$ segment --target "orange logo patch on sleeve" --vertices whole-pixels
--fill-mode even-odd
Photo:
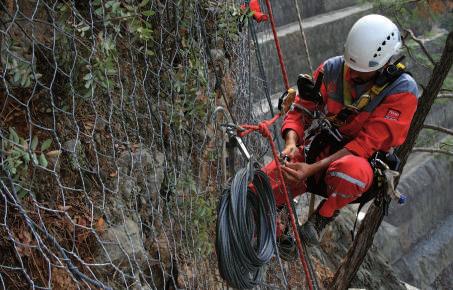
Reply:
[[[386,119],[394,120],[398,120],[399,118],[401,113],[397,110],[391,109],[389,109],[385,116]]]

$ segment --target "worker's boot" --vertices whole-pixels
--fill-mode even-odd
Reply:
[[[339,213],[339,209],[335,211],[332,217],[325,217],[319,214],[319,212],[324,202],[323,200],[319,205],[316,210],[308,219],[306,223],[301,226],[299,234],[301,238],[308,246],[319,245],[322,235],[321,235],[323,231],[328,224],[334,220]]]
[[[291,234],[290,228],[290,224],[287,208],[284,206],[278,209],[277,227],[281,228],[283,232],[277,237],[277,243],[278,251],[280,258],[286,261],[292,261],[296,259],[297,255],[297,250],[296,243],[294,238]]]
[[[294,238],[289,233],[285,233],[278,237],[277,242],[278,249],[280,258],[286,261],[294,261],[297,257],[297,251],[296,242]]]

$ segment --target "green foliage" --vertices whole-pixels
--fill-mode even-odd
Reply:
[[[65,33],[60,37],[59,46],[63,53],[58,54],[61,61],[67,68],[72,70],[75,77],[79,78],[82,91],[85,98],[108,92],[120,87],[118,76],[118,68],[120,64],[120,47],[125,46],[121,41],[128,37],[128,46],[123,48],[131,49],[135,53],[149,56],[156,55],[149,42],[153,40],[153,31],[151,19],[155,13],[150,7],[150,0],[144,0],[138,5],[130,5],[123,1],[115,0],[108,1],[94,0],[92,4],[94,9],[94,26],[90,23],[76,10],[68,3],[60,4],[58,21]],[[68,55],[72,44],[68,40],[66,35],[74,35],[78,36],[82,45],[78,42],[78,57],[75,61],[75,70],[72,66],[74,61]]]
[[[244,9],[233,3],[229,4],[225,4],[220,1],[216,3],[211,5],[217,5],[222,14],[218,17],[216,30],[220,38],[227,42],[237,42],[239,39],[239,34],[242,28],[246,23],[247,19],[252,17],[254,12],[250,11],[250,8]]]
[[[201,120],[206,117],[208,110],[213,103],[215,97],[214,93],[207,95],[204,89],[208,83],[207,75],[210,69],[205,61],[206,57],[204,54],[205,47],[203,42],[207,40],[209,48],[218,50],[222,54],[226,54],[229,47],[230,43],[236,43],[239,39],[242,27],[246,24],[247,19],[254,15],[249,9],[242,9],[237,5],[231,2],[215,1],[209,1],[209,10],[217,12],[202,17],[207,19],[205,23],[208,31],[208,39],[199,39],[193,35],[186,33],[193,24],[193,14],[187,13],[185,18],[180,19],[180,43],[175,46],[180,46],[179,53],[180,58],[184,60],[184,63],[178,65],[173,72],[168,72],[164,81],[171,89],[174,95],[171,104],[171,108],[176,112],[171,117],[171,126],[180,129],[187,125],[186,123],[195,118]],[[197,9],[195,3],[191,2],[181,2],[181,10],[189,11]],[[222,56],[220,60],[215,60],[224,63],[226,62],[226,56]],[[228,70],[227,66],[219,69]],[[202,7],[202,13],[205,12]]]
[[[85,82],[84,86],[86,90],[85,97],[89,97],[94,94],[97,86],[100,85],[104,92],[111,90],[117,85],[113,83],[113,77],[117,74],[118,52],[117,54],[116,46],[111,38],[107,37],[104,38],[102,32],[98,33],[97,53],[91,64],[87,64],[86,67],[87,72],[83,78]]]
[[[217,200],[211,196],[203,195],[197,193],[197,188],[195,182],[191,177],[182,178],[178,183],[177,188],[178,193],[184,193],[178,197],[177,203],[181,209],[182,219],[188,219],[186,231],[186,238],[189,239],[188,243],[192,245],[192,239],[195,246],[195,250],[203,257],[210,255],[214,249],[214,242],[212,238],[214,232],[216,217],[216,204]]]
[[[150,7],[150,0],[144,0],[138,5],[127,4],[118,0],[113,0],[105,2],[98,0],[92,1],[95,9],[94,14],[98,16],[102,20],[105,27],[111,28],[118,33],[130,33],[134,41],[144,43],[149,40],[153,40],[153,35],[154,31],[151,24],[148,20],[148,18],[154,16],[155,12]],[[150,49],[149,54],[155,54]],[[121,29],[123,25],[126,29]]]
[[[48,139],[42,142],[39,147],[39,138],[35,135],[32,139],[27,141],[26,139],[18,135],[14,128],[10,128],[8,137],[2,139],[0,151],[3,157],[2,164],[4,169],[10,174],[14,181],[18,182],[18,187],[19,197],[24,197],[27,193],[25,184],[27,183],[28,175],[28,171],[30,163],[47,168],[48,162],[45,153],[51,146],[52,140]]]
[[[19,42],[12,40],[8,43],[7,41],[2,47],[1,54],[1,63],[4,68],[7,75],[6,79],[11,86],[18,87],[27,88],[31,86],[33,82],[41,77],[42,74],[36,73],[36,68],[34,64],[32,64],[31,59],[32,59],[29,53],[29,47],[23,42]]]
[[[202,256],[207,256],[212,253],[214,248],[212,236],[212,231],[214,227],[216,218],[216,204],[215,200],[211,198],[207,199],[203,196],[197,196],[192,200],[193,205],[193,209],[192,216],[191,220],[193,224],[198,230],[195,234],[196,238],[196,249],[200,254]]]
[[[59,4],[57,20],[60,28],[65,33],[58,34],[57,45],[61,53],[55,53],[66,72],[71,72],[71,85],[67,89],[81,93],[86,99],[127,89],[128,78],[120,80],[120,69],[123,74],[131,69],[128,64],[121,61],[125,54],[132,54],[134,59],[145,60],[148,66],[158,65],[159,60],[156,56],[155,36],[162,37],[156,34],[155,26],[164,27],[173,23],[173,18],[156,17],[155,4],[148,0],[143,0],[136,4],[131,1],[109,0],[93,0],[90,11],[79,11],[69,3]],[[182,1],[177,3],[179,11],[178,27],[168,28],[168,32],[178,37],[165,37],[165,43],[161,43],[161,53],[163,58],[175,58],[174,66],[159,76],[159,91],[171,92],[163,95],[163,105],[171,109],[172,115],[168,117],[171,128],[182,128],[190,118],[202,119],[206,117],[213,95],[203,96],[203,89],[207,86],[209,69],[206,61],[204,41],[194,34],[193,29],[196,3],[189,1]],[[226,43],[238,42],[241,28],[253,14],[249,9],[242,9],[233,3],[220,1],[206,1],[201,3],[202,13],[207,13],[203,8],[208,2],[209,9],[219,11],[215,13],[208,13],[206,28],[209,34],[209,47],[226,50]],[[174,47],[178,48],[173,56],[167,55]],[[85,14],[89,12],[94,21],[90,22]],[[76,41],[72,38],[76,35]]]

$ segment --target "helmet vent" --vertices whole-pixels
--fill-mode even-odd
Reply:
[[[372,57],[376,58],[377,56],[377,54],[373,54],[375,55]]]
[[[381,47],[380,46],[377,50],[377,51],[381,51]]]
[[[378,62],[372,61],[369,62],[369,67],[376,67],[378,64]]]
[[[386,45],[386,41],[383,41],[382,44],[383,46]]]
[[[387,38],[387,40],[390,40],[390,34]]]

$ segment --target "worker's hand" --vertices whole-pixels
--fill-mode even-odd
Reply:
[[[297,145],[295,143],[293,144],[289,143],[291,144],[286,144],[285,147],[281,153],[282,156],[287,156],[292,160],[294,156],[298,149]]]
[[[286,155],[291,159],[289,160],[293,159],[294,156],[298,149],[297,147],[297,143],[299,138],[296,132],[290,129],[286,131],[285,138],[285,147],[282,152],[281,152],[284,157]]]
[[[305,180],[308,177],[316,173],[317,171],[317,167],[313,164],[309,164],[302,162],[291,163],[287,162],[282,168],[284,177],[287,182],[298,184]]]

